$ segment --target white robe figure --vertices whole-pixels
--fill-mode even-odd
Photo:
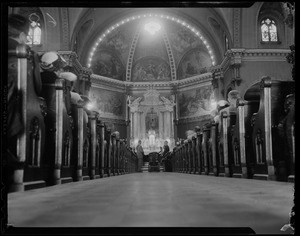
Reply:
[[[151,147],[155,146],[155,130],[151,129],[148,131],[149,139],[149,146]]]

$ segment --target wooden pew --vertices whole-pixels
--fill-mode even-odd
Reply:
[[[183,153],[184,169],[184,173],[189,173],[189,167],[190,163],[188,152],[188,140],[184,140],[183,145]]]
[[[107,128],[106,129],[105,136],[106,144],[106,148],[105,165],[105,173],[106,177],[110,177],[111,175],[111,164],[112,148],[111,133],[111,129]]]
[[[266,76],[261,79],[260,90],[260,100],[258,113],[254,113],[252,124],[253,126],[252,140],[254,145],[256,165],[255,164],[253,178],[287,181],[288,175],[287,167],[286,165],[287,161],[284,153],[284,149],[282,144],[284,141],[284,137],[279,135],[278,125],[285,115],[284,110],[284,103],[286,96],[294,92],[294,81],[284,81],[272,80],[270,77]]]
[[[235,161],[235,165],[234,174],[243,178],[252,178],[253,174],[253,167],[255,162],[254,153],[251,136],[252,132],[251,120],[253,113],[257,112],[259,104],[258,100],[246,101],[238,98],[237,103],[237,113],[236,124],[234,125],[232,137],[232,145],[233,153]],[[246,92],[245,97],[249,99]],[[240,166],[236,165],[239,164]]]
[[[278,125],[278,128],[285,141],[285,146],[284,144],[285,150],[284,149],[285,156],[286,154],[285,158],[287,165],[287,169],[288,181],[293,182],[295,177],[295,94],[293,93],[286,96],[284,104],[284,110],[285,114],[284,118],[280,121],[280,125]]]
[[[203,166],[202,153],[202,135],[201,128],[199,127],[197,127],[195,128],[197,137],[196,142],[197,158],[198,162],[197,160],[198,165],[197,166],[196,173],[201,174],[202,170],[204,172]]]
[[[8,177],[12,180],[8,184],[10,185],[8,191],[13,192],[18,191],[22,191],[33,188],[45,186],[45,177],[44,173],[45,163],[43,153],[44,155],[45,132],[44,117],[46,114],[46,105],[43,99],[39,97],[41,90],[41,81],[39,71],[38,59],[37,54],[30,50],[28,46],[22,45],[18,45],[16,50],[10,50],[8,53],[8,76],[12,76],[11,78],[18,81],[17,93],[18,93],[21,103],[22,121],[24,128],[21,134],[20,133],[14,143],[10,138],[8,145],[12,146],[8,154],[7,159],[9,165],[8,168],[12,167],[11,176]]]
[[[89,154],[90,152],[89,159],[89,173],[90,179],[100,178],[99,163],[99,153],[100,155],[99,145],[97,145],[97,138],[99,139],[101,137],[97,137],[96,119],[97,119],[98,113],[99,112],[91,111],[87,111],[88,117],[88,126],[90,130],[90,137],[89,144],[90,142],[90,147]]]
[[[71,115],[70,92],[70,85],[66,80],[58,78],[54,72],[45,71],[41,73],[41,77],[43,84],[43,93],[47,106],[47,115],[45,116],[46,134],[45,157],[47,166],[45,169],[46,180],[48,185],[65,183],[73,181],[72,176],[75,166],[75,161],[72,154],[73,144],[73,131],[75,126],[73,117]]]
[[[208,144],[210,136],[210,129],[211,127],[209,123],[208,123],[203,126],[203,131],[202,148],[202,162],[204,167],[203,170],[204,172],[200,173],[202,174],[209,175],[210,169],[210,158]]]

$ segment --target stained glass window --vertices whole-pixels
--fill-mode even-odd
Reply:
[[[267,18],[261,22],[261,27],[262,41],[265,42],[277,42],[278,40],[277,33],[277,29],[276,25],[274,21]]]
[[[26,44],[33,45],[37,45],[41,44],[41,37],[42,33],[40,21],[40,17],[35,13],[33,13],[29,15],[29,19],[31,23],[30,22],[30,27],[29,32],[27,37],[28,43]]]

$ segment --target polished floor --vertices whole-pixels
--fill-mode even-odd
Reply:
[[[220,177],[164,172],[152,172],[150,173],[137,173],[79,182],[75,182],[17,193],[9,193],[8,198],[8,223],[16,227],[250,227],[258,234],[291,234],[291,231],[281,232],[281,227],[289,221],[289,215],[293,202],[293,183]]]

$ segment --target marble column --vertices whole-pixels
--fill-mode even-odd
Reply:
[[[159,111],[159,137],[162,138],[163,138],[163,112],[161,111]]]
[[[136,112],[133,113],[134,118],[133,121],[134,121],[133,124],[133,130],[134,132],[133,139],[137,139],[138,137],[138,113]]]
[[[146,128],[145,119],[146,115],[144,111],[142,114],[141,112],[141,122],[140,120],[141,128],[141,132],[140,136],[141,134],[141,139],[145,139],[146,137]]]
[[[140,133],[141,127],[140,123],[141,119],[140,118],[141,114],[138,110],[138,112],[136,112],[137,116],[137,122],[135,126],[134,126],[136,130],[137,135],[134,137],[137,138],[139,141],[140,137]]]
[[[169,138],[170,138],[170,113],[169,111],[165,111],[164,114],[164,139]]]
[[[171,116],[170,121],[170,138],[174,138],[174,112],[172,112],[174,111],[170,112],[170,118]]]
[[[134,137],[134,131],[133,126],[134,128],[134,113],[132,112],[130,112],[131,119],[129,120],[131,120],[130,125],[130,130],[131,130],[130,134],[130,138],[133,139]]]

